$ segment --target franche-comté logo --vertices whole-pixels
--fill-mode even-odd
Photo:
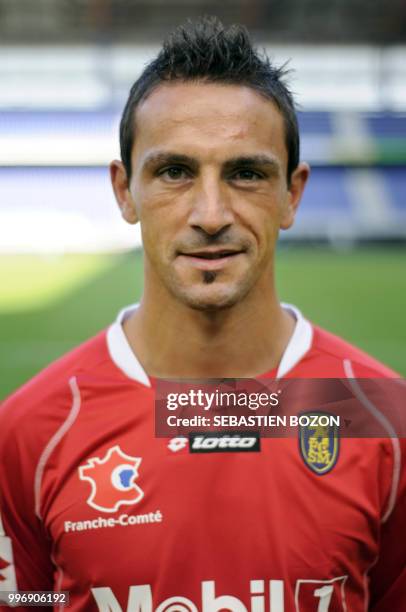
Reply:
[[[75,521],[68,520],[64,522],[64,532],[80,532],[98,529],[134,526],[147,524],[162,523],[163,515],[159,509],[136,514],[131,509],[116,516],[112,515],[123,505],[132,507],[143,499],[144,493],[140,487],[135,481],[139,476],[138,472],[142,459],[138,457],[134,457],[123,452],[119,446],[115,445],[106,451],[105,455],[101,458],[95,457],[87,460],[86,464],[79,466],[78,471],[80,480],[89,482],[91,490],[86,503],[94,509],[110,515],[106,516],[98,516]]]
[[[91,491],[87,501],[88,505],[99,511],[110,513],[116,512],[123,505],[132,505],[138,503],[145,496],[140,486],[135,482],[139,475],[138,472],[142,459],[128,455],[122,451],[118,444],[108,450],[103,458],[94,457],[88,460],[86,464],[79,467],[79,478],[90,483]]]

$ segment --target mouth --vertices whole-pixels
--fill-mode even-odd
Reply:
[[[236,255],[242,252],[242,251],[231,250],[227,250],[223,249],[224,250],[207,250],[190,253],[181,253],[182,255],[192,257],[196,257],[204,259],[218,259],[231,256]]]
[[[204,250],[188,253],[179,253],[179,257],[193,266],[203,270],[208,270],[219,269],[232,262],[244,253],[242,250],[219,249],[215,250]]]

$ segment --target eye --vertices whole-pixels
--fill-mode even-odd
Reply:
[[[248,182],[252,182],[263,179],[263,175],[256,171],[248,169],[243,169],[234,173],[232,177],[233,180]]]
[[[171,166],[163,169],[158,172],[159,176],[171,181],[178,181],[187,177],[188,175],[184,167],[178,166]]]

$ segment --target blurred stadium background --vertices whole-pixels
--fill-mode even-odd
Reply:
[[[1,367],[0,398],[5,396],[51,360],[108,324],[122,306],[138,299],[142,286],[142,256],[139,233],[122,222],[109,187],[107,163],[118,154],[118,120],[129,88],[166,33],[183,20],[209,12],[228,22],[246,23],[260,46],[264,46],[279,65],[289,59],[293,71],[291,83],[299,104],[303,156],[314,168],[295,228],[282,236],[277,267],[280,297],[299,305],[309,318],[352,341],[406,375],[406,6],[406,0],[393,0],[383,6],[379,0],[225,0],[221,3],[205,0],[0,0],[0,351]]]

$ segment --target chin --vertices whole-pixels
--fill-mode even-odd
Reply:
[[[199,288],[195,290],[184,288],[173,293],[177,299],[192,309],[204,312],[214,312],[227,309],[232,307],[243,300],[248,291],[244,291],[242,287],[222,287],[208,288]]]

